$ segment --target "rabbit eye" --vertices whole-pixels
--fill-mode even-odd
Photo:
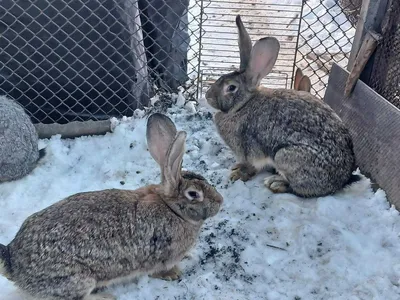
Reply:
[[[189,191],[188,193],[190,197],[194,198],[198,198],[199,196],[199,194],[197,192],[193,191]]]
[[[235,92],[237,88],[236,86],[231,84],[231,85],[228,86],[227,91],[230,92]]]
[[[187,190],[186,192],[185,190],[185,195],[187,199],[191,200],[195,200],[202,201],[202,193],[194,190]]]

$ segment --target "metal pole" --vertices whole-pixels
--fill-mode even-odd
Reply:
[[[200,0],[200,27],[199,46],[199,51],[198,56],[199,54],[198,61],[197,80],[197,90],[196,92],[197,96],[196,98],[198,99],[200,95],[199,94],[200,75],[201,69],[201,63],[202,45],[203,26],[204,2],[204,0]]]
[[[302,3],[299,19],[299,25],[298,30],[296,43],[295,50],[295,54],[293,66],[292,73],[291,88],[293,88],[294,81],[294,77],[296,65],[297,56],[297,52],[299,41],[301,26],[303,16],[303,12],[305,1],[306,0],[303,0]]]

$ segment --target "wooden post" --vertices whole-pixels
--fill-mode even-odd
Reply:
[[[381,35],[381,24],[386,12],[388,5],[389,0],[363,0],[359,18],[354,39],[350,56],[347,68],[348,72],[352,69],[358,53],[365,37],[366,33],[369,31],[376,32]]]
[[[112,125],[110,120],[94,121],[90,120],[81,122],[80,121],[76,121],[65,124],[45,124],[39,123],[34,125],[40,139],[50,138],[52,135],[60,134],[62,138],[74,138],[87,135],[103,135],[108,132],[112,132]]]
[[[346,83],[345,92],[345,96],[348,97],[352,91],[356,83],[364,69],[366,65],[371,58],[376,48],[378,43],[382,37],[374,32],[368,31],[365,37],[357,56],[355,60],[349,76]]]

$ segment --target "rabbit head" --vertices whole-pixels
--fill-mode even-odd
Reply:
[[[301,69],[299,68],[298,67],[295,74],[294,85],[294,90],[301,91],[311,92],[311,82],[308,76],[304,75]]]
[[[167,116],[159,113],[155,113],[150,116],[147,123],[147,141],[150,153],[156,162],[160,165],[161,171],[161,185],[163,199],[166,203],[174,212],[187,221],[195,222],[202,221],[217,214],[223,201],[223,197],[218,193],[214,187],[210,185],[204,177],[193,172],[181,170],[185,146],[186,132],[182,131],[177,132],[175,125]]]
[[[261,81],[266,75],[270,73],[277,59],[279,53],[280,47],[279,41],[273,37],[266,37],[259,40],[253,46],[249,35],[242,22],[240,15],[236,16],[236,24],[238,28],[238,41],[240,53],[240,66],[239,70],[223,75],[210,87],[206,93],[207,102],[213,107],[223,112],[227,112],[237,104],[243,102],[251,98],[259,86]]]

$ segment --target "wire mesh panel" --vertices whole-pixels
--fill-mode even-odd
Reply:
[[[358,19],[360,15],[361,8],[363,0],[339,0],[339,3],[344,13],[347,17],[351,24],[355,27],[356,27]]]
[[[241,1],[237,0],[214,0],[212,1],[204,1],[205,22],[203,27],[205,32],[202,42],[201,79],[203,93],[213,81],[222,74],[234,70],[239,64],[239,55],[237,43],[237,31],[234,18],[238,14],[242,15],[242,19],[253,41],[266,36],[274,36],[281,42],[280,54],[273,70],[262,82],[265,86],[273,88],[291,88],[296,67],[300,67],[305,75],[309,76],[311,80],[313,93],[323,97],[327,83],[329,71],[333,62],[345,67],[348,62],[355,30],[356,21],[360,10],[361,0],[288,0],[284,1],[264,0]]]
[[[303,0],[304,5],[302,12],[298,46],[298,51],[296,57],[296,66],[302,69],[304,74],[309,76],[312,84],[312,92],[320,97],[324,96],[330,70],[333,63],[336,63],[342,67],[346,67],[348,63],[355,31],[355,27],[361,5],[362,0]]]
[[[31,1],[17,0],[1,0],[0,8],[0,94],[6,94],[21,103],[31,116],[34,122],[53,123],[64,123],[75,120],[104,119],[113,116],[132,115],[134,110],[148,104],[150,98],[157,90],[174,91],[180,86],[196,85],[199,57],[199,40],[200,0],[99,0],[35,0]]]
[[[281,45],[280,53],[274,68],[262,83],[267,86],[273,88],[283,88],[290,87],[293,72],[293,68],[300,17],[301,7],[301,0],[293,1],[281,1],[269,0],[253,0],[249,1],[231,0],[214,0],[212,1],[204,1],[205,10],[204,8],[205,19],[203,24],[204,34],[202,41],[201,75],[202,91],[204,93],[211,83],[223,74],[234,70],[239,67],[239,55],[237,29],[235,21],[236,15],[240,14],[243,22],[246,27],[253,42],[265,36],[274,36],[280,41]]]
[[[377,48],[371,77],[369,81],[370,88],[372,88],[382,96],[397,107],[400,108],[400,26],[399,20],[400,12],[400,1],[396,0],[393,0],[389,6],[384,21],[382,32],[383,37],[381,42]]]

